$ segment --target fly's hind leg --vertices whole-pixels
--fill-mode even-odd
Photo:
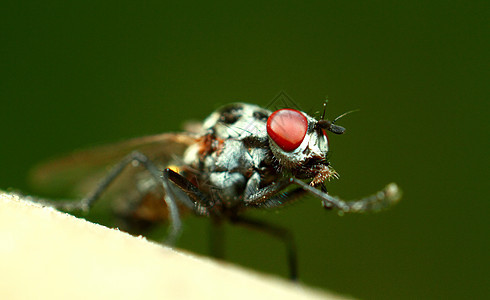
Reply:
[[[224,235],[223,220],[219,218],[211,218],[210,226],[209,231],[209,252],[211,256],[217,259],[224,259],[225,255],[224,240]]]
[[[289,271],[289,275],[292,280],[297,280],[298,276],[297,252],[293,237],[290,231],[282,227],[274,225],[261,221],[240,216],[236,216],[230,220],[234,224],[245,226],[255,230],[264,232],[272,236],[277,238],[283,242],[286,246],[288,263]]]
[[[168,188],[168,181],[160,175],[161,173],[157,166],[145,155],[141,152],[135,151],[127,156],[112,168],[106,176],[101,180],[96,189],[84,198],[78,201],[53,201],[32,197],[33,201],[63,210],[70,211],[79,210],[84,211],[88,211],[96,202],[107,189],[110,185],[123,171],[127,166],[133,163],[137,163],[145,168],[156,182],[162,183],[166,191],[171,189]],[[169,221],[170,223],[169,234],[167,238],[167,243],[173,243],[180,234],[181,230],[181,223],[178,209],[175,198],[170,191],[164,199],[169,210]]]

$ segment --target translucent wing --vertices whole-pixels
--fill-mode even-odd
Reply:
[[[174,159],[182,155],[188,146],[195,142],[195,136],[188,134],[167,133],[163,134],[132,139],[127,141],[80,151],[71,154],[39,165],[32,170],[29,178],[32,185],[37,191],[44,194],[68,197],[80,197],[93,190],[109,169],[133,151],[139,151],[148,157],[162,169]],[[141,167],[128,166],[123,174],[115,180],[111,191],[122,191],[134,188],[139,178],[146,173]]]

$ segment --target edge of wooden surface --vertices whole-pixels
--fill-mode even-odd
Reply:
[[[18,196],[0,192],[0,298],[5,299],[69,299],[136,299],[221,299],[225,298],[242,299],[347,299],[337,295],[248,270],[223,262],[173,249],[118,231],[22,199]]]

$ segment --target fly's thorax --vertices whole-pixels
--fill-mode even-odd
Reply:
[[[196,144],[189,147],[184,155],[184,164],[196,166],[199,162],[203,162],[202,166],[208,171],[212,171],[217,168],[230,170],[235,169],[232,164],[240,164],[242,168],[249,168],[250,164],[259,165],[260,155],[253,151],[255,147],[267,147],[267,140],[266,121],[271,112],[258,106],[244,103],[232,103],[221,108],[211,114],[203,123],[201,135]],[[253,160],[252,164],[249,160]]]
[[[254,174],[260,178],[262,172],[270,172],[275,170],[270,164],[272,155],[267,140],[266,122],[271,112],[254,105],[239,103],[234,103],[221,108],[209,116],[203,123],[203,133],[197,140],[196,144],[189,147],[184,156],[184,164],[195,170],[199,186],[206,188],[215,202],[225,206],[233,206],[242,199],[247,183]]]
[[[227,140],[223,142],[223,146],[220,150],[213,153],[205,158],[205,168],[211,172],[220,171],[237,172],[244,173],[248,170],[253,167],[253,162],[251,154],[248,150],[240,140]]]
[[[217,110],[206,119],[203,124],[203,128],[208,131],[212,131],[217,138],[225,139],[233,139],[242,140],[251,136],[258,139],[267,139],[267,134],[265,127],[266,121],[271,112],[258,106],[244,103],[232,103],[234,104],[227,105]]]

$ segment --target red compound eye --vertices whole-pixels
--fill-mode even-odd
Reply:
[[[308,122],[305,116],[299,111],[292,109],[280,109],[270,115],[267,121],[267,133],[278,146],[283,150],[288,152],[297,149],[302,142],[306,134],[308,127]]]

